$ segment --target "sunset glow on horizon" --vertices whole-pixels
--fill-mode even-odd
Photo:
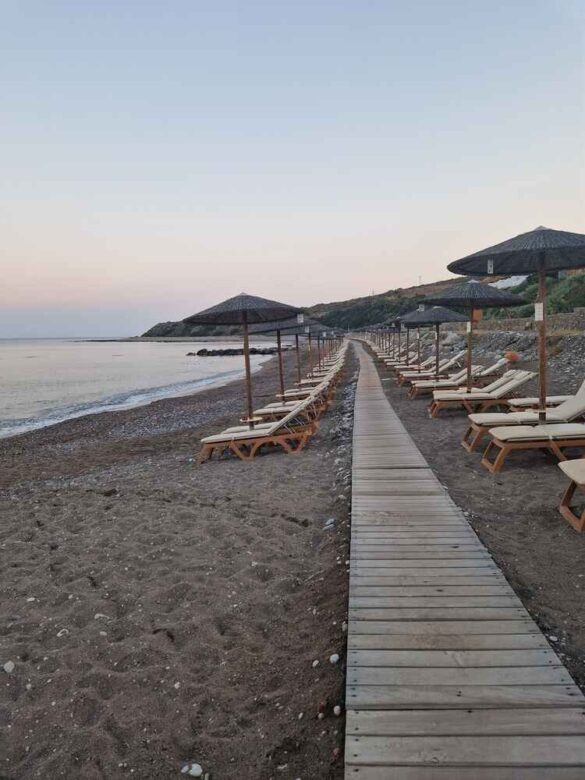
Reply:
[[[419,2],[301,0],[293,5],[257,0],[141,2],[79,4],[69,0],[29,0],[4,5],[0,41],[4,91],[0,132],[2,214],[0,336],[134,336],[159,321],[179,319],[243,290],[298,305],[351,298],[449,277],[447,262],[540,225],[585,233],[585,23],[578,2]]]

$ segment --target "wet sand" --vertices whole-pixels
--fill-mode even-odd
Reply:
[[[273,452],[248,464],[233,460],[193,466],[199,438],[235,422],[242,410],[243,388],[239,381],[224,387],[135,409],[82,418],[0,442],[0,666],[12,660],[14,671],[0,671],[0,778],[178,778],[187,762],[197,761],[212,778],[341,778],[342,770],[335,748],[342,748],[343,720],[332,713],[343,696],[344,619],[346,614],[351,385],[343,385],[317,436],[298,457]],[[258,403],[275,396],[277,367],[272,359],[254,379]],[[289,382],[294,381],[293,355],[287,357]],[[332,652],[343,656],[338,665],[328,663]],[[329,517],[337,520],[332,531],[322,528]]]

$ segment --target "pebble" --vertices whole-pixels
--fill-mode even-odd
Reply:
[[[181,774],[187,774],[193,777],[201,777],[203,774],[203,770],[200,764],[196,763],[192,763],[191,765],[187,764],[181,770]]]
[[[8,674],[12,673],[15,669],[15,665],[13,661],[7,661],[3,666],[3,670]]]
[[[341,706],[337,705],[335,705],[333,709],[334,715],[338,717],[340,716],[342,711]]]
[[[57,633],[57,637],[60,638],[69,634],[69,630],[67,628],[63,628]]]
[[[319,661],[320,660],[316,659],[312,662],[312,667],[315,668],[319,665]]]
[[[551,635],[548,637],[550,641],[555,642],[559,641],[558,640],[558,637],[554,636],[555,635]]]
[[[332,665],[335,665],[339,662],[340,658],[340,657],[336,652],[329,657],[329,660]]]

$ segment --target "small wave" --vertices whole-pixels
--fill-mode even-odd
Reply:
[[[105,398],[99,401],[45,410],[35,417],[0,421],[0,438],[6,438],[57,424],[73,419],[89,415],[113,411],[119,411],[139,407],[165,398],[178,397],[195,393],[214,385],[222,386],[233,380],[243,376],[243,370],[239,369],[216,374],[197,380],[191,380],[173,384],[141,389]]]

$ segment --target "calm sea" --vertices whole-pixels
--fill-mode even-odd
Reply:
[[[185,353],[206,347],[215,348],[240,346],[233,343],[167,343],[85,341],[70,339],[0,340],[0,438],[13,435],[91,413],[123,409],[146,404],[161,398],[192,393],[210,386],[224,384],[243,375],[243,357],[219,357],[209,358],[187,357]],[[252,356],[252,369],[257,369],[268,357]]]

